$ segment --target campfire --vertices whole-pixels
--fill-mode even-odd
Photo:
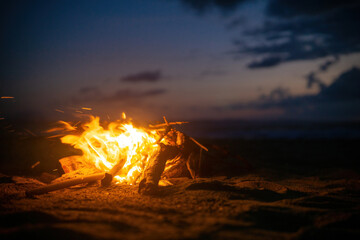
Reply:
[[[77,155],[59,159],[60,163],[65,173],[63,179],[67,179],[36,189],[26,192],[29,196],[41,194],[75,185],[101,180],[101,186],[108,186],[113,183],[122,184],[139,185],[139,193],[144,194],[152,194],[156,192],[160,181],[164,184],[170,184],[166,179],[171,177],[188,176],[196,178],[200,166],[202,151],[208,149],[194,139],[175,129],[174,126],[186,123],[187,122],[168,122],[164,116],[164,123],[143,128],[137,127],[130,121],[126,119],[126,115],[123,113],[122,119],[106,124],[100,122],[100,118],[91,116],[90,120],[83,124],[73,124],[61,121],[61,127],[51,129],[47,132],[66,131],[66,135],[61,137],[61,143],[69,144],[83,153],[81,156]]]

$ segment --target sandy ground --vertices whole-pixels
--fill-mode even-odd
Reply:
[[[29,177],[0,177],[1,215],[0,239],[160,239],[360,239],[360,179],[358,167],[352,164],[360,158],[348,159],[358,152],[354,148],[358,143],[349,144],[339,141],[335,143],[322,143],[296,141],[290,143],[269,141],[264,143],[237,142],[231,145],[234,149],[238,146],[247,159],[254,164],[255,170],[251,172],[237,171],[232,168],[231,177],[215,176],[193,180],[184,178],[172,179],[173,186],[162,187],[156,196],[143,196],[138,194],[137,186],[119,185],[103,188],[97,185],[74,187],[31,198],[23,196],[24,191],[44,184]],[[226,163],[219,161],[219,168],[222,174],[226,168],[220,166]],[[303,161],[295,161],[298,156]]]
[[[21,197],[22,191],[41,185],[36,181],[25,178],[14,177],[15,183],[1,183],[2,200],[1,207],[1,239],[37,239],[41,238],[56,239],[340,239],[359,239],[360,208],[359,199],[360,181],[356,179],[321,179],[312,177],[300,178],[289,178],[285,180],[272,181],[257,174],[244,176],[228,178],[222,177],[191,180],[187,179],[174,179],[175,186],[162,187],[158,196],[142,196],[137,193],[137,186],[120,185],[103,188],[98,186],[76,187],[31,198]]]

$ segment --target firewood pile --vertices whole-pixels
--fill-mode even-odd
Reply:
[[[214,144],[208,148],[203,145],[191,137],[175,129],[176,126],[187,122],[168,122],[164,116],[165,123],[156,125],[149,125],[149,130],[158,132],[158,138],[156,142],[159,148],[155,155],[150,158],[141,174],[138,180],[134,179],[134,183],[138,184],[138,193],[145,195],[153,195],[157,193],[159,188],[159,182],[171,184],[167,179],[182,177],[188,177],[193,179],[203,176],[202,170],[205,165],[225,157],[234,157],[242,162],[242,168],[249,170],[252,168],[248,162],[237,156],[233,156],[227,151]],[[81,184],[91,184],[100,181],[101,187],[109,187],[113,182],[114,177],[123,169],[126,159],[120,158],[113,167],[107,171],[103,171],[90,167],[82,161],[82,156],[70,156],[60,159],[59,161],[65,173],[61,178],[57,179],[50,184],[39,188],[27,191],[25,195],[30,196],[44,194],[53,191]]]

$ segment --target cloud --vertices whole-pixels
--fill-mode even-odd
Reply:
[[[267,95],[263,95],[254,101],[246,103],[239,103],[231,105],[230,108],[234,110],[241,109],[265,109],[278,108],[283,109],[285,113],[284,116],[291,117],[324,118],[347,119],[360,119],[360,69],[355,67],[343,73],[328,86],[324,86],[318,94],[312,95],[308,95],[292,96],[288,90],[283,88],[276,88]]]
[[[85,102],[99,101],[103,96],[103,94],[98,86],[88,86],[79,89],[75,96],[72,97],[72,103],[77,104],[81,104]]]
[[[303,15],[310,16],[320,14],[326,12],[358,3],[358,0],[304,0],[300,1],[296,0],[270,0],[267,8],[267,12],[269,15],[274,16],[285,18],[292,18],[300,16],[305,16]]]
[[[276,101],[282,101],[285,99],[289,98],[291,95],[289,89],[284,88],[280,87],[274,89],[267,95],[261,95],[260,98],[263,101],[273,102]]]
[[[319,71],[324,72],[326,72],[329,68],[331,66],[338,62],[340,58],[338,58],[340,57],[336,55],[336,56],[333,57],[335,58],[326,61],[322,64],[319,67]]]
[[[137,100],[141,100],[145,98],[158,96],[166,93],[168,91],[165,89],[159,88],[143,91],[128,89],[121,89],[112,94],[106,94],[101,91],[99,87],[95,86],[90,86],[79,89],[75,96],[71,99],[74,104],[80,104],[92,102],[102,103],[107,102],[126,101]]]
[[[315,72],[311,72],[306,76],[307,84],[307,88],[311,89],[314,85],[318,86],[321,90],[326,88],[326,86],[321,79],[318,78],[316,73]]]
[[[241,103],[234,104],[229,107],[232,109],[263,109],[261,110],[277,107],[283,102],[291,98],[291,95],[290,90],[282,87],[279,87],[274,89],[268,94],[263,94],[256,100],[251,102]]]
[[[321,91],[319,95],[324,99],[340,101],[347,100],[345,101],[360,100],[360,69],[355,67],[350,70],[342,74],[329,86]]]
[[[182,3],[187,7],[193,10],[198,14],[201,15],[213,9],[218,9],[222,12],[224,13],[228,13],[233,11],[240,5],[249,0],[181,0]]]
[[[266,56],[263,61],[250,63],[247,67],[251,68],[275,66],[281,63],[290,61],[315,59],[323,57],[360,52],[360,34],[355,23],[360,22],[360,3],[357,1],[329,1],[321,0],[309,1],[311,0],[300,1],[270,0],[266,12],[267,16],[267,20],[263,26],[257,29],[249,30],[242,33],[247,37],[252,44],[243,44],[244,40],[236,44],[238,54],[250,54],[256,56]],[[324,71],[333,63],[329,63],[323,66]],[[281,55],[281,61],[273,61],[278,59]]]
[[[144,71],[137,73],[128,75],[121,78],[120,80],[124,82],[138,83],[141,82],[156,82],[162,79],[163,77],[162,72],[159,70],[155,70],[151,71]]]
[[[279,57],[273,56],[271,57],[266,57],[262,59],[259,61],[254,61],[249,64],[248,63],[248,68],[252,69],[256,68],[271,67],[275,66],[281,63],[282,59]]]
[[[336,55],[331,59],[326,60],[324,63],[320,64],[317,71],[313,71],[308,74],[305,78],[307,81],[307,88],[311,88],[315,85],[321,90],[325,89],[326,86],[324,82],[318,77],[318,73],[325,72],[329,69],[329,67],[333,65],[338,62],[340,58]]]
[[[249,54],[262,59],[259,61],[254,61],[248,64],[248,68],[255,69],[263,67],[273,67],[285,62],[301,60],[308,60],[331,56],[360,52],[360,31],[358,31],[356,23],[360,22],[360,2],[356,0],[305,0],[301,1],[295,0],[268,0],[265,9],[265,20],[262,26],[255,29],[247,30],[241,25],[245,24],[240,15],[239,22],[236,17],[227,27],[234,30],[237,25],[242,37],[241,40],[235,41],[235,58],[240,57],[244,54]],[[246,2],[252,2],[245,0],[180,0],[183,4],[201,15],[217,8],[220,12],[232,12]],[[324,65],[325,70],[328,65]],[[258,6],[258,10],[262,9]]]

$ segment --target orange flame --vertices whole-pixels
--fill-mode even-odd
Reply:
[[[99,117],[91,117],[90,121],[82,125],[83,133],[75,135],[67,135],[61,138],[62,143],[73,145],[76,148],[82,150],[84,163],[103,171],[108,171],[114,167],[119,161],[125,161],[124,165],[114,178],[117,183],[123,183],[134,184],[139,180],[140,176],[151,158],[158,152],[160,148],[156,141],[157,135],[156,131],[148,131],[135,127],[130,123],[125,123],[122,121],[111,122],[106,128],[100,125],[100,121]]]

